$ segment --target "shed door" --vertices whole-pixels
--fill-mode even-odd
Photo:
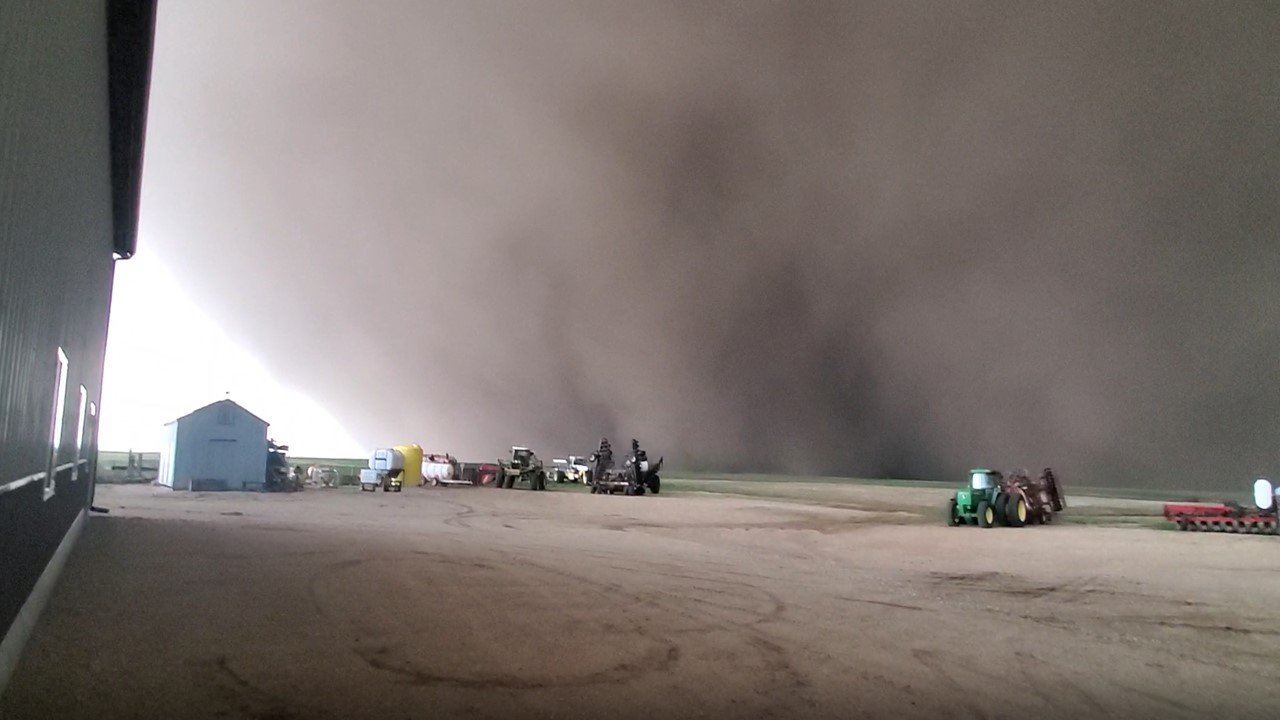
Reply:
[[[232,486],[231,481],[237,474],[239,464],[237,454],[238,448],[236,439],[211,439],[206,442],[204,462],[202,464],[201,480],[209,481],[210,489],[227,489]],[[238,481],[236,487],[240,486]]]

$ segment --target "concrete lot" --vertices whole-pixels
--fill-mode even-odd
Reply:
[[[1186,533],[1068,524],[1021,529],[946,528],[932,503],[940,492],[906,488],[859,490],[866,503],[697,494],[636,498],[482,489],[410,489],[400,495],[319,489],[292,495],[174,493],[147,486],[102,486],[97,499],[113,513],[92,517],[0,708],[3,718],[633,718],[1173,718],[1273,717],[1280,706],[1280,538]]]

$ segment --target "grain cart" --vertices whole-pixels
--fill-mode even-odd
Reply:
[[[950,526],[973,524],[988,528],[998,524],[1020,528],[1029,522],[1041,524],[1051,521],[1055,512],[1061,512],[1067,506],[1059,482],[1051,469],[1046,468],[1038,478],[1032,480],[1024,470],[1013,471],[1007,477],[1000,472],[983,468],[970,470],[970,481],[968,487],[958,490],[950,501],[948,519]]]
[[[1166,519],[1176,524],[1179,530],[1242,533],[1280,534],[1280,519],[1276,509],[1280,502],[1280,489],[1274,488],[1270,481],[1258,478],[1254,485],[1254,508],[1247,508],[1235,503],[1210,504],[1204,503],[1166,503],[1163,509]]]
[[[530,490],[542,491],[546,489],[546,473],[541,460],[529,448],[513,445],[510,462],[499,460],[500,474],[493,487],[510,489],[514,487],[516,482],[528,482]]]

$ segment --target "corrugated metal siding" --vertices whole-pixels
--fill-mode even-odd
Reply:
[[[98,403],[112,279],[112,220],[107,73],[106,5],[102,2],[47,3],[42,0],[0,2],[0,489],[10,489],[0,494],[0,563],[5,573],[0,588],[0,634],[5,631],[76,514],[89,502],[91,479],[86,472],[74,479],[80,384],[86,388],[88,402]],[[12,489],[12,481],[41,472],[47,467],[49,429],[53,416],[56,352],[61,346],[69,359],[62,440],[56,464],[67,464],[57,478],[55,495],[45,501],[42,481]],[[85,448],[81,456],[92,457],[97,448]]]

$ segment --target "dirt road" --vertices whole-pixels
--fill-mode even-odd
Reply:
[[[1280,538],[1059,525],[1022,529],[948,528],[881,505],[874,512],[729,496],[598,497],[579,493],[415,488],[398,495],[314,490],[292,495],[174,493],[153,487],[101,487],[98,497],[113,513],[92,518],[0,708],[4,718],[604,718],[1136,718],[1273,717],[1280,706]]]

